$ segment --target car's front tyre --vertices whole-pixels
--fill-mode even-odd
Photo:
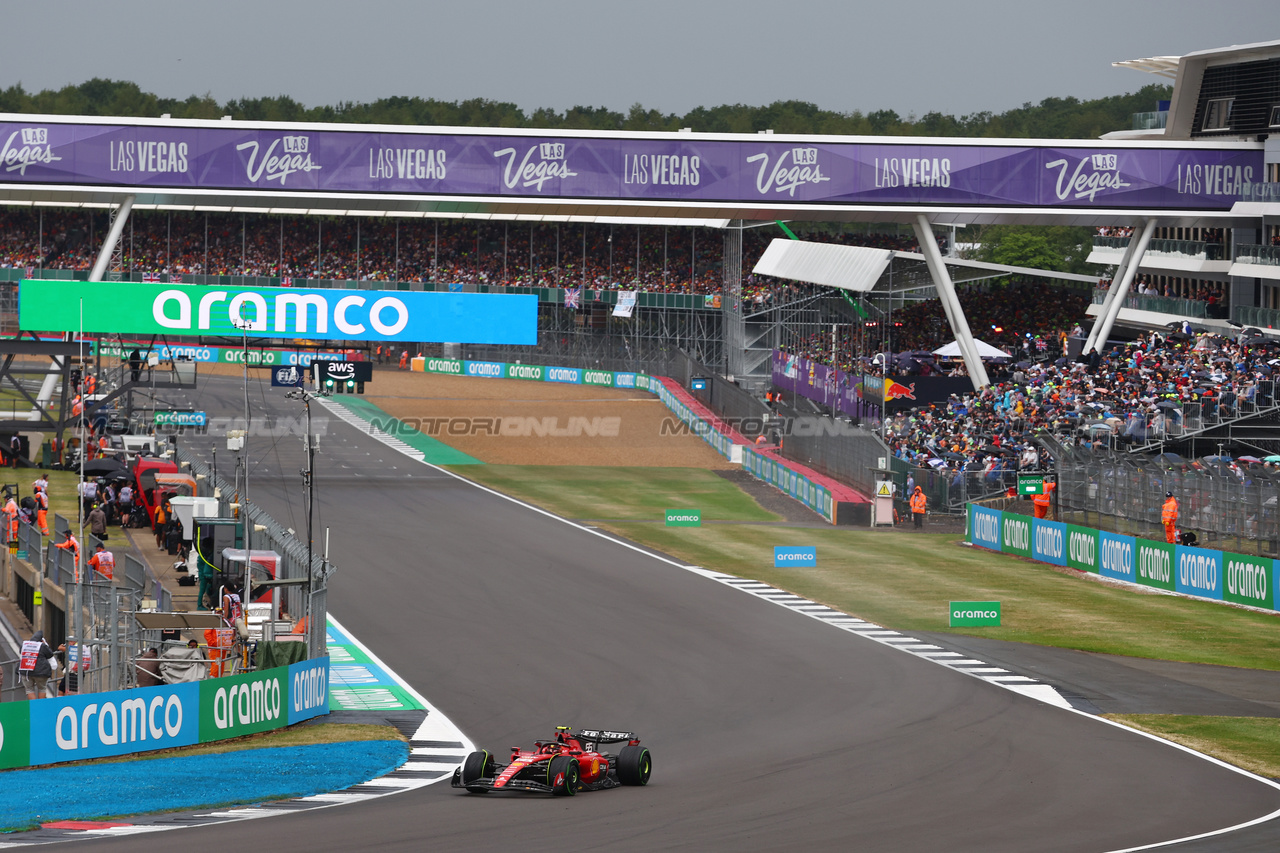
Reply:
[[[484,750],[471,752],[464,761],[461,771],[461,782],[468,792],[481,794],[488,793],[490,789],[484,786],[471,784],[481,778],[492,777],[494,765],[493,755]]]
[[[565,756],[557,756],[548,763],[548,784],[552,789],[552,794],[556,796],[573,796],[577,791],[579,785],[580,769],[578,759]]]

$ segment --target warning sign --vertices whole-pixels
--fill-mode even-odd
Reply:
[[[881,481],[877,487],[876,497],[892,497],[892,484],[888,481]]]

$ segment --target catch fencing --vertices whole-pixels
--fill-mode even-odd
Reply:
[[[1189,461],[1169,454],[1158,457],[1142,457],[1107,451],[1070,448],[1057,460],[1058,486],[1055,494],[1058,520],[1160,541],[1166,539],[1161,515],[1168,491],[1179,501],[1178,530],[1196,532],[1199,545],[1225,551],[1274,557],[1280,555],[1280,513],[1276,512],[1280,496],[1280,468],[1251,464],[1231,464],[1220,457]]]

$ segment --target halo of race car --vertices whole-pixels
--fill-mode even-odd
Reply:
[[[642,786],[648,783],[652,770],[651,754],[634,733],[595,729],[582,729],[575,733],[567,726],[557,726],[554,739],[547,741],[535,741],[532,751],[513,746],[508,763],[499,764],[488,750],[473,751],[454,772],[450,785],[473,794],[485,794],[495,791],[520,791],[546,793],[556,796],[572,796],[581,791],[596,791],[622,786]],[[602,751],[601,747],[621,743],[626,744],[616,754]]]

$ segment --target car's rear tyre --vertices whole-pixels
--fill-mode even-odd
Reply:
[[[651,755],[648,749],[638,745],[627,745],[620,751],[617,761],[617,773],[618,781],[623,785],[641,786],[646,785],[650,778],[652,767]]]
[[[461,773],[461,782],[468,792],[484,794],[490,792],[488,787],[470,784],[478,779],[492,776],[494,760],[491,754],[483,750],[469,753],[462,766]]]
[[[548,784],[552,789],[552,794],[556,796],[572,796],[576,794],[579,783],[580,769],[577,759],[565,756],[557,756],[548,763]]]

